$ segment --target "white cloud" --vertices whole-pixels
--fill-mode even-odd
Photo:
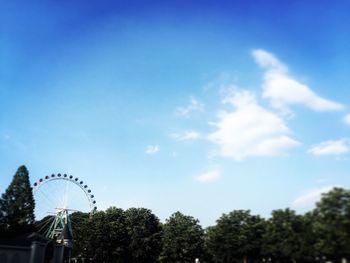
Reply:
[[[194,180],[201,183],[209,183],[215,181],[219,179],[221,175],[219,171],[217,170],[210,170],[212,171],[208,171],[195,177]]]
[[[308,154],[309,153],[316,156],[327,155],[337,155],[344,154],[350,152],[350,147],[349,140],[345,139],[342,139],[338,140],[331,140],[319,143],[319,144],[314,146],[308,150]]]
[[[219,145],[219,149],[220,155],[233,158],[235,160],[241,160],[250,156],[276,156],[285,154],[289,149],[299,145],[300,143],[289,136],[290,132],[283,119],[274,113],[265,109],[259,105],[256,101],[254,94],[246,90],[240,90],[236,89],[231,91],[229,95],[222,101],[234,106],[235,110],[230,112],[224,111],[219,114],[219,121],[213,124],[218,128],[215,132],[209,134],[208,139],[213,142]]]
[[[287,73],[288,69],[287,66],[282,63],[272,54],[264,50],[260,49],[255,49],[257,50],[253,50],[252,54],[255,60],[258,64],[260,66],[266,69],[277,71],[283,73]]]
[[[337,186],[327,186],[320,188],[311,190],[305,193],[293,201],[291,206],[294,208],[299,208],[308,207],[313,205],[321,199],[323,193],[326,193],[333,189],[333,188]]]
[[[176,109],[176,113],[179,115],[183,116],[188,117],[191,112],[196,111],[203,111],[204,109],[204,104],[199,101],[195,98],[194,97],[190,97],[190,102],[188,106],[184,107],[180,107]]]
[[[265,69],[263,88],[263,98],[269,99],[273,107],[286,112],[290,112],[289,105],[298,104],[303,105],[315,111],[333,111],[345,108],[342,104],[320,97],[306,85],[295,80],[288,72],[287,66],[282,63],[272,54],[266,51],[259,49],[253,50],[252,54],[258,65]]]
[[[350,114],[348,114],[344,117],[343,121],[348,125],[350,125]]]
[[[158,145],[148,145],[146,148],[145,153],[148,154],[154,154],[158,153],[160,149]]]
[[[323,178],[318,178],[320,179],[316,179],[316,183],[321,184],[325,183],[326,181],[327,183],[327,179]]]
[[[196,140],[201,138],[201,134],[195,131],[187,131],[183,133],[174,133],[169,136],[174,139],[179,141],[190,140]]]

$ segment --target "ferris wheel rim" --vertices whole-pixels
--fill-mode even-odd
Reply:
[[[70,175],[58,173],[57,175],[55,174],[47,175],[42,178],[41,178],[34,183],[32,187],[33,192],[34,196],[38,190],[44,185],[49,182],[61,180],[67,181],[73,183],[79,187],[84,193],[89,203],[90,210],[89,213],[90,215],[94,214],[97,210],[96,202],[95,197],[91,190],[86,183],[85,185],[84,182],[77,177]]]

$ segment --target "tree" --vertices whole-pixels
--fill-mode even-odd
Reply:
[[[121,209],[115,207],[111,207],[106,210],[105,214],[105,218],[109,226],[109,232],[107,236],[110,241],[108,248],[111,257],[116,260],[108,262],[125,262],[127,258],[128,247],[129,239],[126,227],[126,219],[125,212]]]
[[[306,214],[302,215],[301,220],[302,218],[302,227],[303,231],[300,234],[300,238],[302,245],[301,243],[300,253],[302,256],[302,262],[313,262],[316,257],[315,249],[315,245],[317,238],[317,236],[314,230],[314,224],[315,220],[314,216],[312,212],[307,212]]]
[[[149,209],[143,208],[131,208],[125,211],[126,225],[128,235],[130,240],[129,241],[128,252],[129,250],[129,262],[137,263],[141,263],[155,262],[159,256],[161,251],[161,226],[158,219]]]
[[[89,223],[89,213],[77,212],[75,212],[70,215],[70,219],[72,227],[73,243],[73,249],[72,253],[73,257],[77,257],[80,256],[84,257],[88,257],[87,253],[86,248],[89,247],[90,236],[89,235],[93,233],[90,230],[92,223],[92,219]]]
[[[1,234],[0,236],[4,236],[7,229],[7,227],[5,221],[5,213],[3,206],[3,201],[1,197],[0,198],[0,234]]]
[[[270,257],[279,262],[300,262],[298,261],[306,262],[313,259],[312,248],[312,234],[310,225],[311,221],[305,216],[296,215],[295,211],[288,209],[281,209],[273,211],[272,216],[266,223],[266,230],[264,236],[263,249],[265,256]]]
[[[35,205],[32,191],[29,179],[29,174],[27,168],[24,166],[20,166],[15,174],[11,183],[8,187],[5,192],[2,196],[0,205],[1,209],[3,225],[6,230],[14,234],[22,232],[32,231],[35,220],[34,213],[34,209]]]
[[[230,212],[229,214],[223,214],[217,221],[215,226],[208,228],[206,242],[206,246],[213,259],[214,262],[223,263],[237,262],[243,260],[243,262],[248,262],[248,260],[253,260],[259,258],[261,253],[260,249],[261,247],[262,238],[264,231],[264,220],[259,217],[260,216],[250,215],[250,210],[238,210]]]
[[[158,218],[147,209],[143,208],[131,208],[126,211],[113,207],[104,211],[100,211],[96,213],[90,218],[85,213],[72,213],[71,218],[73,228],[74,250],[74,256],[81,256],[85,258],[94,258],[94,262],[109,262],[113,263],[122,262],[138,263],[143,262],[155,262],[160,253],[161,247],[161,228]]]
[[[317,203],[314,213],[315,220],[314,227],[317,237],[317,241],[315,245],[316,252],[321,256],[323,255],[330,259],[338,261],[343,257],[350,258],[350,191],[340,188],[335,188],[322,196],[321,201]]]
[[[76,212],[71,215],[71,220],[73,228],[74,250],[74,256],[80,256],[86,258],[93,258],[98,262],[127,262],[127,254],[128,238],[125,225],[125,216],[123,210],[113,207],[111,207],[104,212],[102,211],[96,213],[90,219],[87,213]]]
[[[186,216],[179,212],[176,212],[169,218],[163,226],[163,255],[165,262],[170,263],[175,263],[179,262],[187,263],[194,262],[196,258],[200,258],[203,253],[204,237],[204,232],[202,228],[199,224],[198,220],[190,216]]]

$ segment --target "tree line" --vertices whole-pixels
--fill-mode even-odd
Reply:
[[[202,262],[212,263],[253,262],[321,262],[329,261],[340,262],[344,258],[350,259],[350,190],[337,187],[324,194],[313,210],[301,215],[289,208],[272,211],[270,218],[266,219],[252,213],[248,210],[234,210],[221,216],[212,227],[203,228],[200,224],[199,220],[191,216],[176,212],[163,222],[150,210],[146,208],[131,208],[124,210],[115,207],[111,207],[104,211],[98,211],[91,218],[88,213],[76,212],[71,215],[74,242],[73,253],[74,257],[89,259],[94,262],[120,262],[141,263],[155,262],[180,263],[194,262],[197,257]],[[30,190],[28,172],[24,167],[20,167],[15,175],[13,180],[0,200],[0,230],[1,236],[6,233],[15,233],[32,230],[34,226],[34,199]]]

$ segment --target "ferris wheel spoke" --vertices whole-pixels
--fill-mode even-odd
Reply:
[[[81,211],[91,215],[96,211],[94,197],[89,187],[76,177],[60,174],[56,175],[52,174],[51,176],[46,176],[38,180],[33,187],[36,205],[35,210],[35,217],[43,220],[36,225],[40,232],[50,238],[54,238],[58,231],[61,231],[64,224],[68,222],[69,226],[76,226],[76,224],[68,219],[70,214],[76,211]],[[54,213],[52,217],[45,218],[49,212]]]
[[[41,227],[47,223],[48,221],[52,219],[52,217],[48,217],[47,219],[43,220],[40,221],[36,223],[36,227]]]
[[[46,205],[53,207],[51,206],[55,205],[55,203],[53,199],[49,197],[46,193],[39,188],[39,190],[38,188],[40,194],[45,198],[42,199],[46,201],[45,202],[48,204]]]
[[[42,233],[41,232],[49,226],[49,224],[51,224],[54,219],[54,217],[52,217],[48,218],[48,219],[44,221],[42,225],[38,231],[38,232]]]
[[[53,181],[47,183],[49,188],[50,194],[50,196],[53,196],[55,200],[54,205],[56,207],[52,207],[55,209],[61,206],[61,202],[62,194],[60,193],[61,189],[60,188],[59,189],[60,185],[58,185]]]
[[[63,208],[64,202],[64,190],[63,183],[54,183],[53,181],[54,188],[55,186],[55,191],[53,193],[54,196],[57,201],[55,207],[55,209],[59,208]]]
[[[64,202],[63,206],[64,205],[63,207],[65,208],[69,208],[68,203],[69,202],[70,184],[69,185],[67,180],[66,183],[66,184],[64,196]]]

